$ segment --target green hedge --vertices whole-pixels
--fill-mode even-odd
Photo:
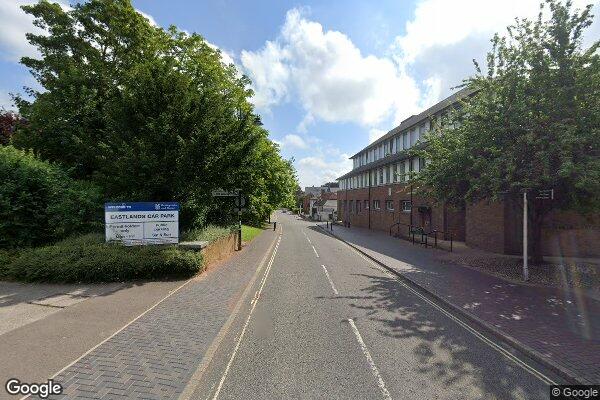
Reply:
[[[116,244],[106,244],[101,234],[88,234],[82,236],[66,239],[53,245],[22,250],[17,253],[6,251],[0,252],[0,279],[46,282],[109,282],[142,279],[189,277],[199,272],[202,268],[202,256],[200,252],[184,251],[172,246],[140,246],[128,247]]]
[[[9,248],[41,245],[61,239],[73,234],[89,232],[102,226],[102,197],[99,189],[91,183],[73,180],[59,166],[39,160],[32,153],[19,150],[11,146],[0,146],[0,214],[0,248]]]

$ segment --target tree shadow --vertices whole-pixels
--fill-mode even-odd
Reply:
[[[433,380],[441,383],[451,391],[461,391],[466,387],[477,397],[483,398],[512,399],[546,399],[548,395],[548,386],[511,361],[501,355],[460,326],[410,293],[392,277],[364,274],[354,274],[357,278],[368,279],[370,284],[363,288],[364,295],[343,297],[350,301],[351,307],[361,310],[364,319],[368,319],[376,328],[379,335],[398,340],[398,346],[403,346],[404,351],[411,351],[415,361],[413,371],[424,376],[424,382]]]

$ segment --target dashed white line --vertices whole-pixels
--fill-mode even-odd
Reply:
[[[217,400],[221,390],[227,377],[229,371],[238,351],[255,308],[261,293],[263,289],[270,271],[272,267],[274,259],[281,241],[281,237],[280,235],[271,257],[258,290],[255,294],[253,301],[251,303],[252,305],[250,309],[249,314],[238,338],[236,344],[218,386],[216,391],[212,399]]]
[[[311,240],[310,239],[304,230],[302,231],[305,237],[310,244],[312,244]]]
[[[314,246],[315,245],[311,245],[312,248],[317,258],[319,258],[319,256]]]
[[[355,335],[361,349],[367,360],[373,375],[377,381],[378,386],[381,392],[383,398],[387,400],[391,400],[391,396],[385,385],[383,379],[366,346],[359,331],[358,330],[353,320],[354,319],[347,319]]]
[[[328,280],[335,295],[338,295],[338,292],[331,278],[325,265],[322,265],[322,267]]]

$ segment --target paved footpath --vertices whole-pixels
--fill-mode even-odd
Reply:
[[[600,302],[581,293],[546,287],[516,284],[466,267],[444,264],[438,261],[435,254],[442,250],[427,249],[404,240],[391,237],[382,232],[355,227],[347,228],[336,225],[333,233],[385,265],[392,268],[411,280],[449,302],[491,325],[501,332],[536,352],[548,362],[583,383],[600,384]]]
[[[56,376],[55,381],[64,386],[64,395],[55,398],[82,399],[174,399],[179,397],[202,361],[211,344],[231,314],[246,285],[251,281],[259,265],[274,242],[275,232],[265,231],[247,246],[244,250],[225,262],[194,279],[122,330],[87,354]]]

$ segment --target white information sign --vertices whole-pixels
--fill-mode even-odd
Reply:
[[[105,203],[105,225],[106,241],[118,241],[128,245],[167,244],[175,244],[179,242],[179,226],[178,222],[179,210],[179,204],[175,202],[140,202],[136,203]]]

